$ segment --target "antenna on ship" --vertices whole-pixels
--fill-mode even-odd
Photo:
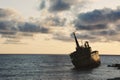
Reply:
[[[75,40],[76,44],[76,48],[79,48],[80,47],[76,37],[75,32],[73,32],[73,33]]]

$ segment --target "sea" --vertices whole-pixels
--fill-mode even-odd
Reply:
[[[120,63],[120,56],[108,55],[101,55],[101,65],[99,67],[89,70],[75,70],[74,67],[71,62],[69,55],[49,54],[0,54],[0,80],[120,80],[120,69],[118,69],[114,67],[109,67],[107,66],[112,64],[119,63]]]

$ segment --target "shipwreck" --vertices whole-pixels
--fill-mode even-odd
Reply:
[[[89,45],[88,41],[85,42],[83,46],[82,44],[81,47],[78,42],[77,38],[75,34],[75,31],[73,34],[75,39],[76,45],[76,51],[72,52],[70,55],[70,56],[72,63],[76,69],[89,69],[94,68],[99,66],[101,62],[100,63],[100,59],[99,52],[97,51],[92,51],[92,49]]]

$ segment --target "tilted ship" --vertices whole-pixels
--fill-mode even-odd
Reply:
[[[71,60],[76,69],[89,69],[94,68],[99,66],[101,62],[100,61],[100,57],[98,51],[92,51],[91,47],[89,45],[87,40],[84,44],[84,46],[82,45],[80,46],[77,40],[75,33],[73,33],[75,39],[76,45],[76,51],[72,52],[70,55]]]

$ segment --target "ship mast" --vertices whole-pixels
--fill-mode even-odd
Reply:
[[[76,44],[76,48],[79,48],[80,47],[76,37],[75,32],[73,32],[73,33],[75,40]]]

